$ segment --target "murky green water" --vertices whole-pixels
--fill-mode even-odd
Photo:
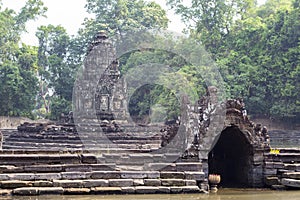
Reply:
[[[230,189],[224,190],[219,190],[218,194],[211,194],[207,195],[203,194],[195,194],[173,195],[106,195],[104,196],[100,195],[78,196],[48,196],[14,197],[15,196],[9,197],[0,197],[0,199],[9,200],[122,200],[136,200],[134,199],[141,200],[300,200],[300,191],[281,191],[259,190],[246,190],[236,189],[238,190]]]

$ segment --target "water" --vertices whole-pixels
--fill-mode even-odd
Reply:
[[[300,200],[300,191],[280,191],[245,189],[224,189],[219,191],[217,194],[208,194],[210,195],[202,194],[189,194],[167,195],[103,195],[96,195],[80,196],[82,195],[76,196],[45,196],[17,197],[13,196],[7,197],[0,197],[0,199],[7,200],[58,200],[56,199],[63,200],[136,200],[134,199],[141,200],[262,200]]]

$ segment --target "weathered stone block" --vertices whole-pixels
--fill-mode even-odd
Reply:
[[[110,179],[108,180],[109,182],[109,186],[114,187],[128,187],[133,186],[133,179]]]
[[[200,190],[198,186],[185,186],[183,187],[182,188],[182,192],[185,193],[200,193]]]
[[[205,178],[205,173],[203,172],[185,172],[185,179],[194,180],[203,181]]]
[[[185,172],[186,171],[198,171],[196,172],[202,171],[202,163],[198,162],[193,163],[189,162],[187,163],[176,163],[176,167],[177,171]]]
[[[144,185],[147,186],[160,186],[161,184],[161,180],[157,179],[144,179]]]
[[[124,171],[120,173],[121,177],[121,178],[128,179],[128,178],[133,179],[142,179],[147,178],[148,174],[147,176],[147,173],[142,172],[138,171]]]
[[[35,181],[32,183],[34,187],[53,187],[53,182],[49,181]]]
[[[83,180],[54,180],[53,183],[54,187],[72,188],[79,188],[83,187],[84,183],[83,185]]]
[[[38,188],[38,194],[41,195],[62,195],[64,193],[64,189],[61,187],[42,187]]]
[[[287,173],[283,173],[282,177],[285,178],[298,179],[299,181],[300,177],[300,172],[285,172]]]
[[[37,173],[39,174],[35,174],[35,180],[57,180],[61,179],[61,174],[59,173]]]
[[[121,187],[121,189],[122,193],[127,194],[135,194],[136,190],[135,191],[135,187]]]
[[[108,180],[98,179],[100,180],[94,179],[90,180],[84,180],[83,183],[83,187],[89,188],[94,187],[107,187],[109,186],[109,182]]]
[[[159,186],[158,189],[158,193],[165,194],[169,194],[170,192],[170,187]]]
[[[181,187],[175,186],[177,187],[170,187],[170,193],[175,194],[182,193],[183,192],[183,188]]]
[[[69,180],[87,179],[90,178],[91,174],[92,173],[86,172],[61,172],[61,175],[62,179]]]
[[[266,177],[265,180],[265,184],[269,186],[276,185],[280,184],[279,183],[279,181],[278,177]]]
[[[300,188],[300,180],[292,179],[283,178],[281,181],[281,184],[286,186],[291,187]]]
[[[121,194],[122,192],[122,191],[121,187],[94,187],[96,188],[92,188],[91,191],[92,193],[97,194]]]
[[[148,165],[148,169],[152,170],[167,171],[175,171],[177,170],[176,165],[175,163],[149,163]]]
[[[195,180],[183,180],[185,181],[185,185],[188,186],[197,186],[197,181]]]
[[[273,185],[270,187],[274,190],[285,190],[288,188],[286,186],[282,185]]]
[[[32,185],[31,181],[18,181],[14,180],[16,181],[2,181],[0,182],[1,188],[6,189],[13,189],[23,187],[28,187],[32,186]]]
[[[274,168],[279,169],[283,169],[284,167],[284,166],[283,162],[274,162]]]
[[[160,178],[163,179],[184,179],[185,177],[185,173],[183,172],[161,172],[160,174]]]
[[[159,179],[160,177],[160,172],[158,171],[151,171],[147,172],[147,178],[150,179]]]
[[[277,173],[277,169],[265,169],[264,172],[265,175],[276,175]]]
[[[16,174],[10,174],[8,175],[11,181],[12,180],[20,180],[24,181],[35,180],[35,174],[31,173],[20,173]]]
[[[63,166],[61,165],[37,165],[33,166],[24,166],[24,171],[29,172],[61,172],[63,170]]]
[[[9,178],[8,174],[0,174],[0,181],[10,180],[10,176]]]
[[[64,194],[73,195],[80,195],[78,194],[83,195],[89,194],[91,190],[88,188],[65,188],[64,190]]]
[[[23,187],[21,188],[17,188],[13,190],[13,194],[16,195],[23,195],[21,196],[30,195],[37,195],[38,193],[38,189],[33,187]]]
[[[93,179],[119,179],[121,178],[120,173],[121,172],[113,171],[94,171],[96,172],[92,172],[90,177]]]
[[[265,162],[264,168],[265,167],[267,169],[273,169],[274,167],[274,166],[273,162]]]
[[[158,189],[159,189],[158,187],[146,186],[136,186],[135,189],[137,194],[153,194],[157,193]]]
[[[93,154],[81,154],[81,157],[82,163],[92,164],[96,164],[98,162],[97,157]]]
[[[133,185],[136,186],[144,186],[144,179],[133,179]]]
[[[185,184],[184,180],[182,179],[162,179],[161,181],[161,185],[164,186],[184,186]]]
[[[292,164],[284,164],[284,169],[289,170],[295,171],[296,169],[296,165]]]

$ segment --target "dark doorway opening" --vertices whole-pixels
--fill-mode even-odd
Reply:
[[[217,174],[221,175],[221,180],[220,187],[250,187],[249,178],[250,166],[251,160],[250,158],[252,154],[252,148],[250,144],[245,135],[241,132],[239,128],[235,126],[231,127],[228,127],[224,130],[222,132],[217,142],[213,148],[210,152],[208,157],[209,169],[209,174]]]

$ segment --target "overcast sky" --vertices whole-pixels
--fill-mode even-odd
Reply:
[[[43,0],[44,3],[48,10],[46,14],[48,18],[40,17],[38,20],[29,22],[27,25],[27,29],[29,33],[22,36],[24,42],[31,45],[38,45],[38,42],[35,36],[35,32],[40,25],[46,25],[50,24],[57,25],[61,25],[66,28],[68,33],[72,35],[75,35],[77,31],[80,27],[83,22],[84,18],[88,16],[84,7],[87,0]],[[171,21],[169,28],[170,30],[175,31],[180,33],[185,26],[180,22],[180,17],[174,15],[172,11],[168,11],[168,16]],[[5,7],[11,8],[17,11],[25,4],[26,0],[2,0],[4,8]],[[165,0],[154,0],[164,8],[167,9],[165,5]]]
[[[55,25],[62,25],[67,31],[71,35],[75,35],[77,31],[81,26],[85,17],[89,17],[84,7],[86,3],[86,0],[43,0],[44,3],[48,10],[46,14],[48,18],[40,17],[38,20],[29,22],[27,26],[28,33],[22,36],[22,40],[27,44],[34,45],[39,45],[36,36],[35,38],[35,33],[37,29],[40,25],[46,25],[50,24]],[[168,9],[166,5],[165,0],[153,0],[167,10],[169,20],[171,21],[169,24],[169,30],[181,33],[184,27],[184,26],[180,20],[180,17],[176,15]],[[11,8],[17,11],[22,7],[23,7],[26,1],[24,0],[2,0],[4,8],[5,7]],[[261,3],[266,0],[257,0]]]

